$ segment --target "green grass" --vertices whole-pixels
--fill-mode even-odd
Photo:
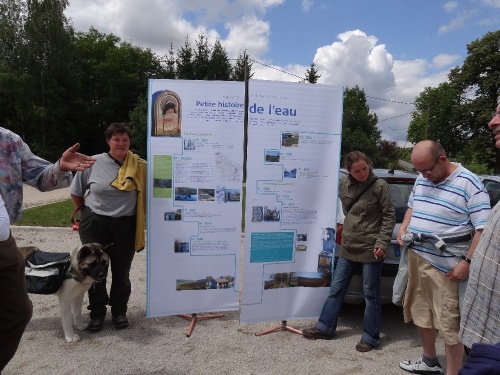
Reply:
[[[23,210],[22,219],[12,224],[19,226],[32,226],[55,227],[71,227],[70,216],[75,207],[70,199],[64,201],[27,209]]]

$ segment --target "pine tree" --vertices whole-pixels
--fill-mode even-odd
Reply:
[[[322,76],[320,75],[319,75],[314,62],[310,64],[310,68],[306,70],[305,78],[304,78],[303,82],[313,83],[317,83],[319,78]]]
[[[194,79],[201,80],[207,79],[208,75],[210,60],[211,48],[205,35],[201,31],[198,35],[198,39],[196,42],[196,47],[193,58]]]
[[[166,76],[165,78],[171,79],[175,79],[176,77],[176,61],[174,52],[173,47],[173,43],[171,40],[170,48],[168,52],[168,54],[166,64]]]
[[[194,71],[193,56],[193,51],[191,45],[189,41],[189,37],[187,35],[184,46],[177,52],[176,67],[177,67],[176,71],[176,75],[178,79],[195,79]]]
[[[208,72],[207,79],[212,80],[219,80],[226,81],[230,80],[232,72],[232,66],[229,61],[227,53],[221,44],[219,39],[217,39],[213,47],[210,59]]]
[[[245,49],[243,52],[238,55],[236,62],[233,67],[231,75],[230,80],[237,81],[244,81],[245,79],[245,64],[247,64],[248,74],[248,78],[250,78],[254,75],[251,73],[252,63],[248,63],[248,56]]]

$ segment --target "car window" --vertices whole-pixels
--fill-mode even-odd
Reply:
[[[396,217],[396,222],[400,224],[403,220],[406,211],[408,207],[407,205],[410,194],[413,187],[413,184],[387,181],[389,185],[391,194],[392,202],[394,206]]]
[[[500,183],[496,181],[486,179],[482,181],[490,197],[490,203],[491,207],[494,207],[499,200],[500,198]]]

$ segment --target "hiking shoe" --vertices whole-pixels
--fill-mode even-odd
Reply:
[[[127,328],[129,324],[129,322],[125,314],[118,314],[120,315],[113,316],[113,321],[115,328],[120,329]]]
[[[421,357],[414,361],[408,360],[410,361],[400,361],[400,368],[408,372],[416,374],[422,374],[426,375],[433,374],[444,374],[443,370],[439,363],[435,366],[431,367],[427,366],[423,361],[422,357]]]
[[[305,338],[315,340],[318,339],[330,340],[334,337],[329,335],[325,334],[315,327],[310,327],[312,328],[307,328],[302,330],[302,333]]]
[[[92,318],[87,328],[87,330],[88,330],[93,333],[100,332],[103,328],[104,319],[103,317],[100,317],[96,318]]]
[[[360,340],[356,345],[355,347],[357,351],[362,352],[367,352],[372,350],[375,346],[368,343],[363,340]]]

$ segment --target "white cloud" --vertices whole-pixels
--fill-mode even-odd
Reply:
[[[391,54],[387,52],[385,45],[381,44],[377,45],[378,40],[373,36],[368,36],[363,32],[359,30],[354,30],[343,33],[337,36],[340,42],[335,42],[328,46],[318,48],[313,61],[316,65],[322,76],[320,79],[321,83],[341,85],[346,85],[351,87],[358,85],[364,88],[366,92],[384,92],[389,88],[394,86],[395,82],[392,70],[393,58]]]
[[[470,11],[465,11],[461,12],[447,24],[440,27],[439,26],[438,34],[440,35],[454,31],[463,28],[467,21],[471,19],[476,12],[476,11],[472,10]]]
[[[302,8],[304,12],[308,12],[311,7],[312,7],[313,3],[313,1],[311,0],[302,0]]]
[[[73,0],[65,15],[71,18],[76,29],[80,31],[87,31],[91,24],[102,33],[112,33],[127,41],[151,49],[160,55],[164,55],[170,47],[172,41],[174,51],[183,46],[187,35],[193,47],[200,30],[207,36],[211,44],[218,38],[226,46],[229,58],[236,58],[239,51],[245,48],[257,58],[268,50],[269,25],[261,20],[261,16],[270,8],[281,4],[286,0],[212,0],[208,2],[204,0],[186,0],[153,1],[146,3],[141,0]],[[221,36],[214,26],[220,22],[224,22],[227,36]],[[186,18],[186,14],[190,14],[190,19]]]
[[[444,4],[443,7],[445,11],[450,12],[454,10],[458,7],[458,3],[455,1],[449,1]]]
[[[270,28],[269,24],[261,20],[254,18],[243,18],[237,22],[225,24],[229,32],[227,39],[223,41],[225,47],[228,54],[229,58],[235,58],[246,48],[248,55],[258,58],[267,52],[269,45],[269,38]]]
[[[481,0],[481,3],[487,6],[489,6],[495,8],[500,8],[500,0]]]
[[[440,54],[436,56],[435,56],[432,61],[434,67],[438,69],[441,69],[455,63],[459,61],[461,57],[458,55]]]
[[[337,40],[331,44],[318,48],[313,60],[321,76],[319,83],[353,87],[358,84],[365,92],[370,109],[376,112],[380,121],[379,128],[382,133],[382,138],[396,141],[403,145],[411,117],[408,113],[414,110],[413,102],[425,87],[434,87],[447,79],[448,69],[442,70],[458,60],[459,56],[442,54],[435,57],[432,64],[425,60],[414,60],[408,61],[394,60],[384,44],[378,44],[378,39],[374,36],[369,36],[361,30],[352,30],[338,35]],[[299,81],[308,67],[297,65],[290,65],[283,68],[277,67],[270,68],[254,65],[255,78],[262,79],[292,81]],[[430,68],[439,72],[431,75],[427,72]],[[291,76],[278,70],[281,69],[296,75]]]

